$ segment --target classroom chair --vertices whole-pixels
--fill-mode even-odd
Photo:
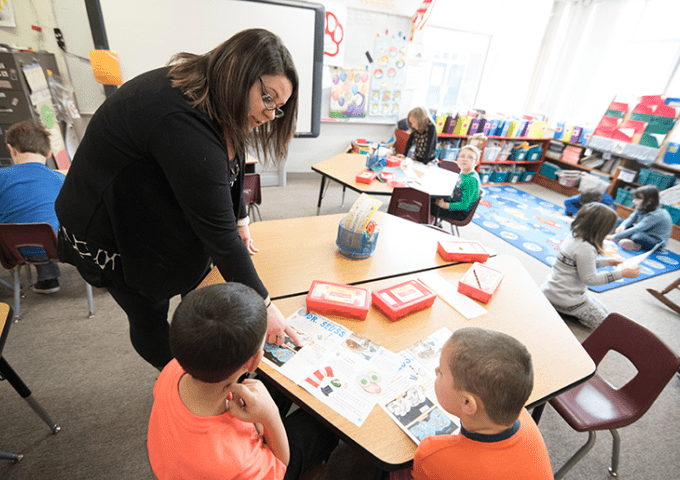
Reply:
[[[407,130],[396,129],[395,132],[395,154],[400,154],[405,155],[407,152],[404,151],[407,142],[411,134]]]
[[[60,429],[50,417],[46,411],[33,397],[31,391],[23,381],[12,368],[4,357],[3,352],[11,323],[12,313],[11,307],[5,303],[0,303],[0,380],[7,380],[17,392],[29,405],[35,412],[50,428],[53,434],[59,433]],[[16,462],[20,461],[23,457],[23,455],[0,451],[0,459],[5,460],[12,460]]]
[[[582,344],[597,366],[609,351],[615,351],[627,358],[637,370],[636,375],[620,388],[616,388],[597,372],[587,381],[550,400],[551,404],[573,429],[579,432],[588,432],[588,440],[555,474],[555,479],[559,480],[579,461],[585,456],[595,443],[596,431],[609,430],[613,437],[612,465],[609,471],[611,476],[616,477],[619,462],[620,438],[617,429],[630,425],[644,415],[673,376],[680,366],[680,357],[655,335],[637,323],[617,313],[611,313],[605,319]]]
[[[388,209],[388,213],[411,221],[416,223],[427,224],[432,224],[434,219],[430,214],[430,198],[429,194],[409,187],[395,187],[393,191]]]
[[[661,291],[658,291],[654,289],[648,288],[647,291],[658,300],[673,310],[680,315],[680,306],[665,296],[669,293],[675,289],[680,289],[680,279],[677,279],[669,284],[668,286]]]
[[[253,207],[256,211],[260,221],[262,221],[258,205],[261,205],[261,190],[260,175],[256,173],[246,174],[245,175],[243,194],[244,199],[247,209],[248,216],[255,220],[254,216],[251,215]]]
[[[50,260],[58,262],[57,247],[57,237],[50,223],[25,223],[23,224],[0,224],[0,262],[4,268],[13,271],[14,310],[16,322],[20,317],[20,297],[22,296],[20,280],[20,268],[25,265],[27,266],[29,285],[31,281],[31,273],[28,265],[45,264]],[[44,249],[48,260],[36,260],[28,258],[20,253],[19,248],[24,247],[37,247]],[[94,314],[92,286],[86,283],[86,287],[88,307],[88,318],[92,318]]]
[[[451,233],[459,237],[460,237],[458,227],[462,227],[468,225],[472,220],[483,195],[483,191],[480,191],[480,195],[469,214],[462,220],[458,220],[443,218],[440,220],[450,223]]]
[[[453,172],[455,173],[459,173],[460,172],[460,168],[456,162],[455,161],[445,160],[440,160],[439,163],[439,167]]]

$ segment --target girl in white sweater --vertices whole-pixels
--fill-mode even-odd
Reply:
[[[597,258],[603,251],[603,241],[608,233],[612,231],[618,217],[611,208],[599,203],[592,203],[584,206],[579,210],[571,226],[571,234],[562,242],[558,256],[547,279],[540,288],[557,311],[575,317],[584,325],[591,328],[596,328],[608,314],[607,308],[587,292],[587,287],[609,283],[625,277],[636,278],[640,272],[639,265],[598,273],[595,269],[607,266],[616,266],[623,262],[621,258]]]

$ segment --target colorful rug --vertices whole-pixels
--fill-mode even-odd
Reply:
[[[564,215],[564,208],[553,204],[509,186],[484,186],[485,194],[473,218],[474,223],[551,267],[554,263],[561,241],[569,235],[572,219]],[[665,249],[660,252],[655,252],[642,262],[640,275],[633,279],[626,278],[601,286],[589,287],[596,292],[601,292],[680,269],[680,256]],[[640,252],[628,252],[619,248],[619,255],[625,259],[636,255]],[[606,267],[601,270],[610,270],[614,267]]]

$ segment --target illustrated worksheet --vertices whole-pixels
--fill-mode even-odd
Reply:
[[[302,344],[299,348],[287,335],[283,345],[279,346],[266,343],[264,360],[285,376],[308,391],[318,399],[360,427],[378,402],[384,399],[387,386],[391,383],[403,360],[401,356],[390,351],[322,316],[302,308],[287,319],[289,325],[294,329]]]
[[[428,337],[417,342],[398,354],[402,360],[400,368],[389,387],[380,405],[402,430],[417,444],[428,436],[453,434],[459,431],[460,424],[459,419],[445,411],[438,405],[434,389],[435,369],[439,364],[439,359],[443,345],[451,335],[451,331],[443,328]]]

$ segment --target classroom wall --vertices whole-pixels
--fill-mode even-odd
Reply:
[[[478,97],[478,107],[520,114],[543,33],[542,29],[535,29],[536,21],[550,9],[553,0],[487,0],[483,5],[467,0],[441,0],[436,3],[428,24],[451,28],[492,34],[493,38]],[[310,172],[312,165],[335,154],[343,152],[354,138],[366,138],[373,141],[387,141],[393,136],[395,125],[389,124],[353,123],[325,123],[321,124],[321,136],[315,139],[294,139],[290,147],[288,160],[283,168],[270,173],[279,178],[275,182],[285,185],[285,172]],[[0,28],[0,43],[42,49],[55,54],[62,75],[69,78],[65,54],[58,48],[52,29],[59,26],[54,11],[53,0],[14,0],[14,10],[17,28]],[[423,0],[395,0],[392,5],[373,7],[361,0],[320,1],[329,9],[338,6],[359,9],[409,18],[421,4]],[[401,119],[414,106],[406,93],[402,106]],[[29,27],[32,23],[43,27],[43,33],[35,32]],[[527,84],[525,90],[514,88],[513,84]],[[512,71],[513,83],[508,80],[507,71]],[[85,127],[76,127],[77,132],[81,134]],[[258,167],[260,171],[267,173],[266,169]],[[147,3],[154,0],[139,0]],[[67,49],[70,41],[66,37]]]

